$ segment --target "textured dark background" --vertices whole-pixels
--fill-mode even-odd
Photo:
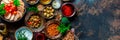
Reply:
[[[79,38],[81,40],[120,40],[120,0],[74,0],[73,3],[75,4],[77,11],[76,15],[73,17],[69,19],[71,21],[73,29],[74,27],[75,29],[75,33]],[[6,22],[1,19],[0,22],[8,24],[7,25],[7,27],[10,32],[13,32],[17,29],[22,26],[26,26],[24,24],[24,16],[21,21],[14,23],[10,23]],[[13,35],[15,34],[11,33],[10,36],[11,34]]]

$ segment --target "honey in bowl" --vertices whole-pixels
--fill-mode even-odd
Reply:
[[[48,4],[53,0],[40,0],[40,4],[41,3],[45,5]]]

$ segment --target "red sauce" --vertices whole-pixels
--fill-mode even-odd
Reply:
[[[74,11],[74,8],[72,4],[66,4],[62,6],[62,11],[63,15],[68,17],[72,15]]]
[[[45,40],[45,38],[44,34],[40,33],[39,32],[36,36],[36,40]]]

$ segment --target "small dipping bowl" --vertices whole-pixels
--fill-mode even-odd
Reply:
[[[35,32],[34,35],[34,40],[45,40],[46,39],[45,34],[39,32]]]
[[[61,8],[62,14],[67,17],[71,17],[75,15],[76,11],[76,10],[75,6],[71,3],[64,3]]]

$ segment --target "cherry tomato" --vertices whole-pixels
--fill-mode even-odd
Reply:
[[[33,23],[31,22],[27,22],[28,25],[31,25]]]

